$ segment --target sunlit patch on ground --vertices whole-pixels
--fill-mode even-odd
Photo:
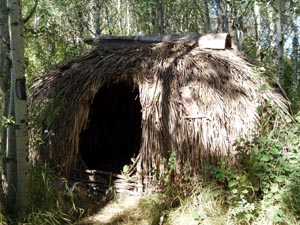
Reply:
[[[96,214],[85,219],[78,224],[83,225],[87,225],[91,224],[100,225],[113,225],[111,224],[135,225],[137,224],[142,225],[159,224],[161,217],[162,212],[161,201],[159,196],[153,196],[149,197],[145,196],[131,196],[121,195],[114,200],[109,203]]]

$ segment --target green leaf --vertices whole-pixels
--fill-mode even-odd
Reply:
[[[273,183],[275,184],[272,184],[271,188],[271,192],[274,193],[278,192],[279,188],[279,187],[278,183]]]
[[[272,148],[270,149],[273,154],[275,155],[279,154],[279,152],[277,148]]]
[[[260,77],[260,74],[258,73],[254,73],[252,76],[257,79],[261,78]]]
[[[237,185],[237,182],[234,180],[230,181],[228,184],[229,189],[230,188]]]
[[[238,193],[238,190],[237,189],[233,189],[230,191],[234,194]]]
[[[123,172],[126,173],[128,172],[130,168],[129,165],[124,165],[123,168]]]
[[[274,223],[284,222],[283,221],[282,214],[284,213],[282,211],[278,209],[278,211],[277,209],[275,214],[274,214],[272,219]]]
[[[243,194],[247,194],[249,191],[246,189],[245,188],[242,192]]]
[[[260,151],[256,148],[253,148],[252,150],[252,154],[257,155],[259,152]]]
[[[261,160],[266,162],[270,160],[270,155],[263,155],[262,159]]]
[[[261,85],[260,90],[262,92],[266,91],[267,89],[268,91],[268,88],[266,84],[262,84],[264,85]]]
[[[283,176],[276,176],[275,180],[280,183],[284,182],[285,181],[285,177]]]

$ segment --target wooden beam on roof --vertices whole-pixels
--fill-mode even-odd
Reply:
[[[96,46],[104,44],[114,44],[112,43],[120,44],[137,45],[144,43],[146,44],[166,42],[187,43],[198,44],[199,47],[203,49],[227,49],[231,48],[231,38],[228,33],[212,34],[206,34],[202,35],[195,33],[191,34],[183,35],[158,35],[136,36],[113,36],[105,35],[94,38],[86,39],[84,42],[89,45]]]
[[[205,34],[200,37],[198,41],[199,48],[204,49],[231,49],[231,38],[230,34],[226,33],[219,33],[215,34]]]

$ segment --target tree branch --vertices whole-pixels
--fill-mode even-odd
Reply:
[[[38,4],[38,0],[35,0],[35,3],[32,9],[28,15],[28,16],[24,18],[26,19],[23,19],[24,24],[31,18],[36,10]]]

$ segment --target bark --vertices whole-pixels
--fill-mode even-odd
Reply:
[[[0,15],[0,80],[2,95],[2,118],[8,118],[8,112],[9,92],[9,79],[10,75],[9,68],[9,42],[8,19],[8,10],[6,2],[6,0],[0,0],[0,10],[1,8]],[[4,125],[3,127],[2,125],[1,132],[1,136],[0,163],[0,168],[4,168],[6,166],[1,164],[4,163],[4,161],[2,161],[2,157],[4,157],[6,149],[6,144],[7,130]]]
[[[217,6],[216,14],[217,16],[217,24],[218,22],[217,31],[220,32],[224,32],[224,19],[222,7],[221,2],[220,0],[216,0]]]
[[[127,24],[126,23],[127,30],[127,34],[128,36],[131,32],[131,18],[130,7],[129,2],[130,4],[129,0],[126,0],[126,14]]]
[[[99,0],[94,0],[93,15],[94,13],[93,17],[94,21],[94,29],[95,35],[96,37],[100,35],[101,34],[100,23],[100,10],[101,6],[100,5]]]
[[[10,40],[12,62],[11,71],[14,87],[14,100],[15,112],[16,134],[16,144],[17,166],[17,188],[16,211],[20,214],[24,213],[28,203],[27,197],[28,191],[27,192],[28,185],[27,173],[28,171],[28,162],[27,158],[28,150],[28,140],[27,117],[26,87],[25,83],[24,68],[24,51],[23,28],[23,19],[21,15],[21,4],[20,0],[11,0],[9,18]]]
[[[124,33],[123,34],[122,23],[122,19],[123,15],[122,17],[121,4],[121,0],[118,0],[117,3],[118,20],[118,26],[120,34],[123,35]]]
[[[9,62],[9,42],[8,19],[8,11],[7,4],[6,0],[0,0],[0,81],[2,96],[2,118],[8,118],[8,113],[9,91]],[[6,160],[5,162],[6,154],[7,129],[3,123],[1,129],[0,164],[0,202],[3,202],[4,196],[4,188],[3,186],[6,181]],[[1,209],[1,204],[0,207]]]
[[[261,22],[262,20],[260,11],[260,7],[258,1],[255,1],[254,4],[254,10],[255,24],[255,28],[256,46],[256,50],[257,48],[256,55],[258,59],[260,59],[261,63],[263,61],[263,57],[264,57],[262,50],[262,38],[261,40],[262,32],[262,26]]]
[[[277,43],[277,47],[278,65],[278,77],[279,81],[281,81],[283,77],[284,67],[283,69],[284,63],[283,59],[284,53],[284,40],[282,26],[282,1],[280,0],[276,0],[276,25]]]
[[[266,8],[268,16],[266,17],[268,17],[267,21],[269,22],[268,27],[269,32],[268,33],[267,39],[268,39],[267,43],[271,46],[269,46],[271,52],[269,52],[266,55],[267,62],[271,64],[276,64],[276,57],[273,56],[277,54],[276,51],[276,41],[275,34],[276,26],[274,22],[275,14],[274,10],[272,7],[268,7]]]
[[[157,7],[157,23],[159,30],[159,34],[164,34],[165,32],[165,23],[164,18],[165,20],[165,14],[166,0],[159,0]]]
[[[15,207],[17,192],[17,165],[16,144],[16,132],[14,123],[10,123],[8,124],[7,135],[7,145],[6,149],[7,149],[6,155],[7,177],[7,205],[9,212],[13,212]],[[14,104],[14,83],[13,74],[11,74],[10,79],[11,77],[10,84],[10,88],[9,109],[9,118],[15,118],[15,112],[14,114],[15,109]]]
[[[204,0],[205,12],[205,32],[210,33],[211,33],[211,26],[210,17],[209,13],[208,0]]]
[[[230,20],[230,13],[231,9],[230,5],[228,1],[225,2],[225,7],[224,22],[224,28],[223,32],[226,33],[227,33],[231,30],[229,28]]]
[[[297,14],[294,10],[293,15],[291,21],[292,31],[293,31],[292,50],[292,61],[293,75],[295,83],[298,84],[299,78],[299,33],[297,25]],[[293,5],[293,2],[292,3]]]

